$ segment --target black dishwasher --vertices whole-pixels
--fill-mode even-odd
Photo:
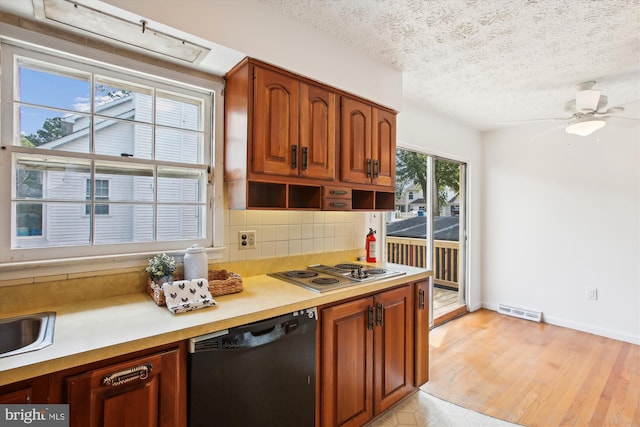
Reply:
[[[209,427],[213,426],[236,427],[288,427],[315,426],[315,377],[317,309],[311,308],[281,316],[191,339],[189,343],[188,376],[188,401],[189,427]]]

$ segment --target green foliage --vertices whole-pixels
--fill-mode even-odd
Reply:
[[[426,198],[427,190],[427,155],[401,149],[397,149],[396,154],[396,193],[399,196],[406,185],[412,183],[419,186]],[[443,206],[447,203],[450,192],[459,193],[459,164],[441,159],[435,159],[435,179],[437,191],[437,197],[434,197],[434,212],[439,212],[439,207]]]
[[[51,118],[47,118],[44,122],[42,128],[38,130],[35,134],[31,134],[24,136],[22,140],[24,145],[25,139],[35,146],[39,146],[46,143],[53,141],[62,137],[62,126],[61,117],[55,117]]]

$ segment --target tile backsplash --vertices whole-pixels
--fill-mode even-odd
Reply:
[[[364,248],[367,213],[361,212],[307,211],[232,210],[231,210],[225,210],[225,245],[227,249],[224,259],[231,262],[265,258],[282,257],[305,254]],[[240,249],[239,240],[239,231],[256,231],[256,249]]]

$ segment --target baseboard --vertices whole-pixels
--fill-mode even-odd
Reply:
[[[636,336],[618,331],[600,327],[597,326],[573,321],[559,317],[551,316],[546,313],[543,314],[542,322],[553,325],[563,327],[597,335],[633,344],[640,345],[640,336]],[[482,303],[482,308],[498,312],[498,304]]]

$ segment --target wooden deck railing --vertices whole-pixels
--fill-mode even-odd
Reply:
[[[458,289],[459,285],[458,273],[459,271],[459,243],[455,241],[434,240],[434,257],[433,261],[434,271],[434,283],[448,287]],[[386,236],[387,262],[424,268],[426,267],[427,241],[423,239],[410,238]]]

